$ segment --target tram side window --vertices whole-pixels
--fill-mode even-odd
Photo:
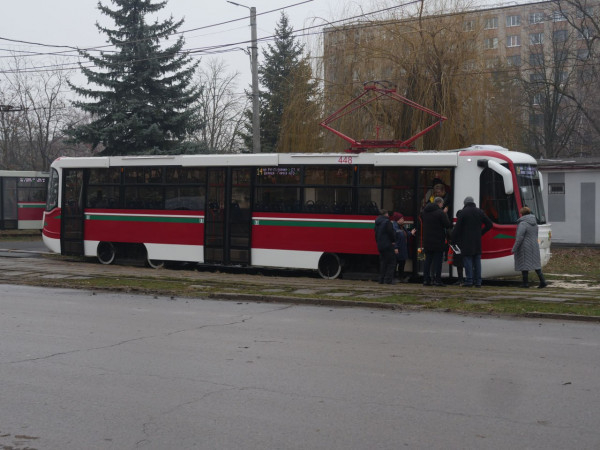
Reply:
[[[268,212],[301,212],[300,199],[300,187],[266,186],[263,187],[257,187],[255,191],[255,211]]]
[[[124,169],[124,207],[127,209],[164,209],[165,205],[165,195],[163,181],[163,167],[143,167],[139,168],[133,167],[128,167]]]
[[[305,166],[305,173],[304,203],[303,210],[309,213],[348,214],[352,214],[352,184],[353,170],[352,166],[339,166],[325,167]]]
[[[48,190],[46,201],[46,211],[50,211],[58,206],[58,196],[59,180],[58,173],[56,169],[52,169],[49,181]]]
[[[170,210],[192,210],[199,211],[204,210],[205,206],[206,190],[206,169],[202,168],[172,167],[166,167],[166,180],[167,186],[165,192],[165,209]]]
[[[413,168],[388,168],[384,174],[384,194],[383,207],[391,211],[400,212],[407,216],[415,216],[414,207],[414,196],[415,172]]]
[[[124,184],[159,184],[163,182],[162,173],[163,175],[163,167],[128,167],[124,168]]]
[[[301,173],[301,167],[261,167],[256,169],[256,184],[254,202],[254,210],[264,212],[301,212],[301,191],[300,187],[302,171]]]
[[[83,180],[82,171],[77,169],[65,169],[63,172],[64,179],[63,212],[68,217],[80,215],[83,210]]]
[[[257,185],[272,185],[274,184],[297,185],[301,183],[301,167],[261,167],[256,169],[256,181]]]
[[[505,194],[504,187],[504,183],[501,175],[486,167],[482,172],[480,176],[480,207],[493,222],[499,224],[512,224],[516,223],[518,216],[517,208],[514,194]]]
[[[383,170],[379,168],[364,166],[360,166],[358,170],[358,189],[357,193],[358,199],[358,214],[375,215],[379,214],[379,210],[381,205],[382,193]]]
[[[18,179],[17,187],[18,185],[18,201],[23,202],[45,202],[47,191],[47,178],[39,177],[22,177]]]
[[[166,167],[165,180],[166,184],[199,184],[204,185],[206,182],[206,169],[198,167],[178,167],[175,166],[171,167]]]
[[[90,169],[88,178],[87,197],[86,205],[90,208],[107,208],[112,209],[119,208],[120,202],[120,168],[115,167],[105,168]]]
[[[307,185],[341,185],[352,186],[352,166],[321,167],[307,166],[305,168],[305,178],[304,183]]]
[[[304,190],[304,212],[312,213],[345,214],[352,214],[352,189],[349,187],[306,187]]]

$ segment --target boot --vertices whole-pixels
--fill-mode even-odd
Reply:
[[[541,270],[542,269],[538,269],[537,271],[536,269],[536,273],[539,278],[540,282],[538,286],[538,288],[544,288],[548,285]]]
[[[522,282],[520,286],[520,287],[525,288],[529,288],[528,277],[528,271],[522,271]]]

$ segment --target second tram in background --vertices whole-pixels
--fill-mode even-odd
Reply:
[[[103,263],[111,263],[120,255],[142,255],[150,266],[157,267],[168,261],[181,261],[225,266],[264,267],[317,270],[322,277],[335,278],[347,271],[363,271],[371,265],[377,267],[378,254],[374,239],[374,221],[380,208],[401,212],[410,226],[414,224],[434,184],[444,184],[451,219],[461,207],[465,196],[472,196],[494,223],[493,229],[483,237],[482,269],[484,278],[514,275],[512,249],[520,206],[528,205],[537,218],[542,262],[546,264],[550,257],[550,231],[542,201],[540,176],[534,157],[495,146],[476,146],[454,151],[342,154],[265,154],[60,158],[52,164],[43,233],[44,242],[51,251],[67,255],[95,256]],[[422,266],[417,253],[421,238],[418,233],[410,245],[412,260],[406,267],[416,275]]]
[[[0,229],[42,229],[42,221],[45,207],[48,188],[48,173],[36,171],[22,171],[0,170]]]

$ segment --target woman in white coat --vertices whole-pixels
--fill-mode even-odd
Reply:
[[[540,251],[538,241],[538,228],[536,218],[531,212],[530,208],[523,206],[520,211],[521,216],[517,222],[517,229],[515,243],[512,249],[514,254],[515,270],[522,272],[522,282],[521,287],[529,288],[528,273],[531,269],[535,271],[540,281],[538,288],[543,288],[547,286],[541,267]]]

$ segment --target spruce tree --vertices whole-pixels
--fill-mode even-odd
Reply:
[[[93,64],[93,68],[81,65],[81,69],[92,87],[72,87],[76,93],[89,101],[75,101],[74,105],[91,115],[91,122],[72,128],[66,132],[77,142],[91,143],[94,148],[101,144],[105,155],[117,155],[176,152],[180,150],[178,141],[197,129],[192,103],[198,99],[199,92],[191,83],[197,64],[193,64],[189,56],[182,51],[184,40],[180,35],[171,46],[162,48],[161,42],[173,37],[184,20],[175,22],[172,17],[165,21],[148,23],[147,16],[164,8],[167,2],[150,0],[111,0],[116,8],[112,9],[98,2],[99,11],[114,21],[115,28],[108,28],[95,24],[99,31],[105,34],[116,51],[108,50],[102,51],[99,56],[93,56],[87,51],[79,52]]]
[[[267,50],[263,50],[263,61],[259,65],[259,78],[262,88],[259,93],[260,115],[261,152],[276,152],[280,150],[279,145],[282,131],[281,127],[285,109],[289,106],[294,92],[302,91],[306,93],[306,102],[310,102],[317,85],[305,76],[307,68],[310,72],[308,58],[303,56],[304,46],[297,41],[293,34],[293,29],[289,24],[288,18],[283,12],[275,30],[274,45],[269,44]],[[246,125],[246,129],[249,133],[242,136],[246,145],[250,150],[252,146],[252,110],[247,110],[246,115],[249,121]],[[296,83],[302,83],[306,85],[299,88]]]

